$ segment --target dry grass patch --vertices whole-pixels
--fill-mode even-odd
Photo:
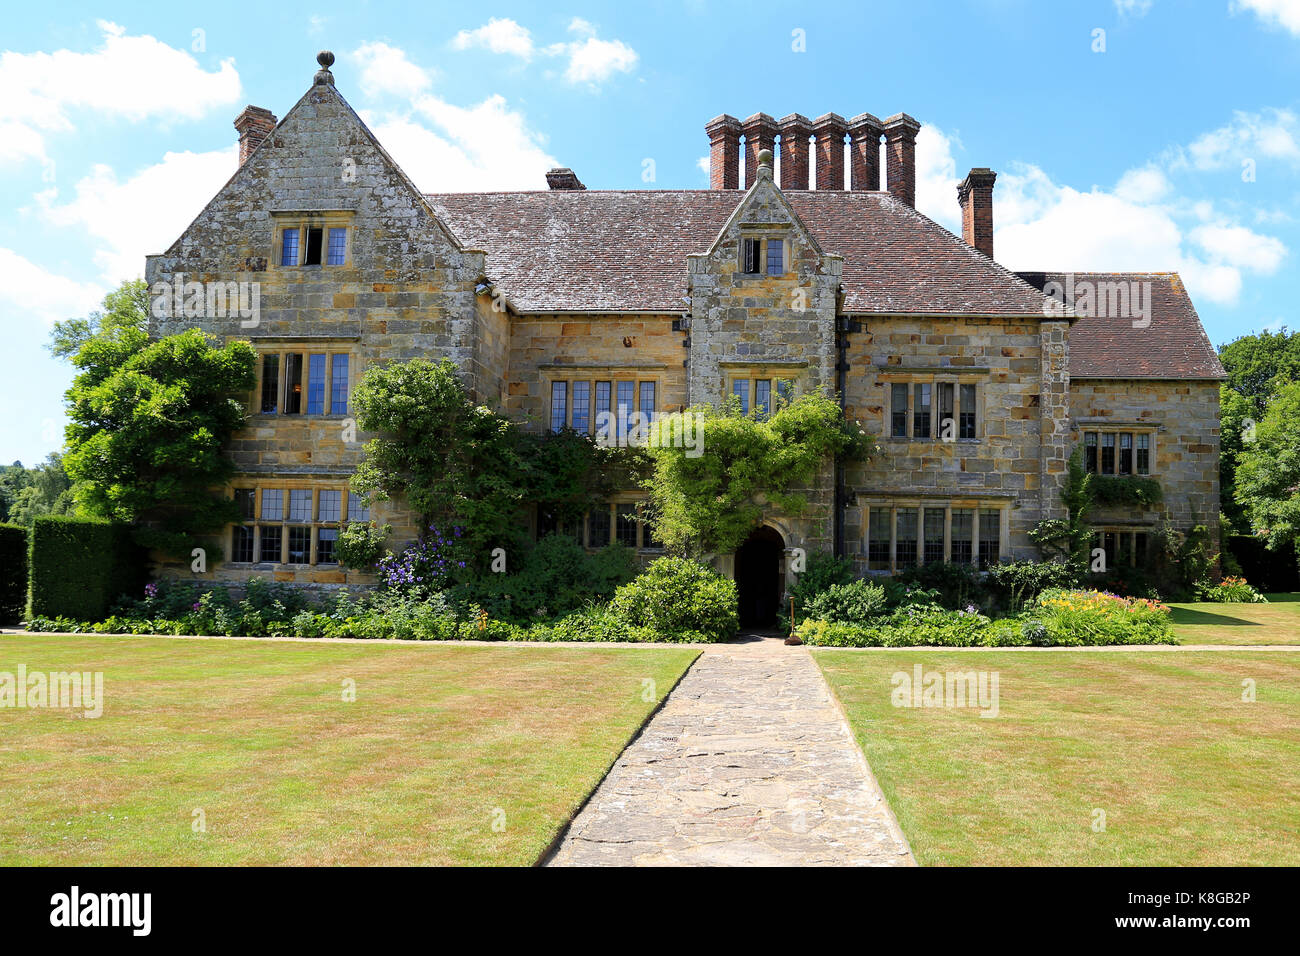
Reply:
[[[0,709],[0,864],[532,864],[699,652],[686,647],[624,648],[411,646],[23,635],[0,637],[0,671],[103,671],[106,702],[103,717],[91,720],[59,710]],[[343,701],[343,681],[355,680],[356,702]],[[193,830],[196,809],[204,814],[206,833]]]
[[[1300,849],[1300,807],[1292,796],[1300,765],[1300,654],[1277,652],[863,652],[824,650],[813,652],[848,715],[863,750],[921,863],[933,865],[1291,865]],[[897,708],[891,705],[891,674],[911,671],[918,662],[928,671],[986,671],[999,673],[1000,716],[982,719],[977,709]],[[1243,702],[1242,680],[1255,680],[1256,702]],[[1105,811],[1105,832],[1094,832],[1095,810]]]
[[[1267,594],[1269,604],[1229,604],[1204,602],[1172,604],[1172,622],[1179,641],[1184,644],[1257,645],[1263,644],[1300,645],[1300,593]]]

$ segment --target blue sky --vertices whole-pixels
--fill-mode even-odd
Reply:
[[[972,165],[995,168],[996,257],[1010,268],[1176,270],[1183,275],[1215,345],[1263,327],[1295,326],[1300,207],[1300,0],[922,0],[833,4],[658,2],[633,3],[339,4],[262,3],[252,18],[237,5],[194,11],[163,3],[25,5],[7,12],[0,63],[0,316],[8,368],[0,383],[0,461],[36,462],[62,443],[62,397],[72,370],[42,350],[53,320],[87,312],[118,281],[142,274],[144,255],[164,250],[236,167],[234,117],[249,102],[283,115],[310,85],[318,49],[334,50],[336,84],[420,186],[430,191],[541,188],[550,165],[570,165],[590,188],[706,188],[704,123],[716,114],[910,113],[925,125],[918,142],[918,207],[951,229],[958,225],[954,185]]]

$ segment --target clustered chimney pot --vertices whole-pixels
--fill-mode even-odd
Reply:
[[[723,114],[710,121],[705,128],[710,140],[710,189],[739,189],[739,161],[741,126],[738,120],[729,115]]]
[[[780,187],[786,190],[807,190],[809,186],[809,143],[812,132],[812,123],[807,117],[796,113],[782,118],[778,124],[780,135]]]
[[[265,108],[249,105],[239,115],[233,123],[239,135],[239,165],[242,166],[274,129],[277,124],[277,117]]]
[[[843,143],[847,130],[847,123],[841,115],[827,112],[812,122],[815,139],[816,163],[816,187],[818,191],[829,190],[841,190],[845,188],[843,163],[844,159]]]
[[[743,122],[743,131],[745,138],[745,183],[747,187],[752,185],[756,180],[759,154],[764,150],[775,153],[776,121],[766,113],[756,113]]]
[[[880,189],[880,140],[883,130],[881,121],[870,113],[862,113],[852,118],[848,125],[850,140],[850,177],[851,189],[855,191],[875,191]]]

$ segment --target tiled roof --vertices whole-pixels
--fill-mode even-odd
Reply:
[[[678,311],[685,307],[688,255],[706,253],[744,194],[739,190],[637,191],[556,190],[540,192],[432,194],[427,197],[440,217],[466,246],[488,252],[488,273],[512,304],[521,311]],[[784,194],[825,252],[843,255],[847,313],[923,313],[1009,315],[1042,314],[1042,294],[887,192],[791,191]]]
[[[1067,279],[1072,277],[1076,307],[1084,290],[1083,282],[1091,283],[1094,291],[1102,283],[1150,283],[1150,325],[1135,329],[1133,316],[1080,315],[1071,326],[1069,341],[1069,366],[1071,378],[1120,378],[1225,379],[1225,371],[1202,326],[1197,313],[1177,273],[1019,273],[1022,277],[1039,289],[1052,281],[1067,289]]]

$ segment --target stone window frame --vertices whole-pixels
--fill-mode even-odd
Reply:
[[[752,226],[742,227],[737,245],[736,276],[746,279],[771,279],[789,277],[793,274],[794,246],[790,229],[786,224],[781,224],[773,230],[760,231]],[[770,242],[779,242],[783,243],[782,254],[782,273],[768,273],[769,247]],[[745,246],[746,241],[758,242],[757,266],[759,271],[751,272],[745,270],[746,263]]]
[[[298,270],[306,268],[347,268],[353,265],[354,225],[355,213],[350,210],[290,211],[280,210],[271,212],[273,227],[271,241],[272,248],[267,261],[273,270]],[[329,232],[330,228],[344,228],[346,232],[343,263],[328,263]],[[321,263],[308,265],[303,261],[307,254],[308,228],[318,228],[322,229]],[[282,253],[283,232],[297,230],[299,237],[296,263],[282,264]]]
[[[535,516],[534,538],[547,533],[565,533],[577,537],[580,545],[589,553],[619,541],[620,508],[632,509],[633,513],[643,515],[649,503],[644,494],[632,492],[614,494],[601,510],[608,514],[608,535],[606,541],[593,541],[592,513],[595,509],[586,511],[576,526],[571,524],[563,528],[550,526],[539,511]],[[664,545],[651,537],[648,525],[640,521],[627,522],[633,527],[631,547],[637,552],[658,554],[664,551]]]
[[[862,516],[861,551],[868,573],[892,574],[911,564],[901,564],[898,559],[898,511],[916,511],[916,565],[928,563],[949,563],[952,559],[952,512],[957,511],[972,511],[971,562],[966,562],[980,570],[981,514],[991,512],[999,513],[998,564],[1010,560],[1010,519],[1013,503],[1007,499],[972,498],[874,497],[859,495],[859,502]],[[941,562],[926,562],[925,513],[931,511],[943,510],[943,558]],[[885,562],[872,558],[872,511],[889,509],[889,559]]]
[[[249,409],[250,415],[270,419],[346,419],[352,412],[352,392],[358,377],[356,352],[351,344],[332,341],[308,342],[299,340],[270,343],[254,343],[256,352],[256,381]],[[310,360],[313,355],[323,355],[325,359],[324,401],[325,411],[312,414],[306,410],[309,397],[308,390],[310,383]],[[302,395],[299,412],[286,412],[286,382],[287,358],[290,354],[302,356]],[[348,380],[344,412],[334,412],[334,384],[335,356],[347,356],[348,362]],[[276,411],[264,411],[264,388],[265,358],[269,355],[277,355]]]
[[[224,564],[241,568],[268,567],[286,567],[295,568],[312,567],[341,568],[339,561],[321,563],[317,560],[321,530],[341,531],[351,521],[370,521],[369,511],[357,502],[357,507],[364,508],[364,515],[352,516],[354,495],[345,480],[324,482],[317,480],[282,478],[279,479],[235,480],[226,489],[226,496],[237,501],[236,495],[242,491],[254,491],[252,517],[244,515],[229,525],[224,539],[230,543],[229,558]],[[289,562],[289,528],[310,528],[308,562]],[[263,527],[278,527],[280,531],[280,560],[264,562],[261,558],[262,531]],[[310,515],[308,521],[290,520],[291,491],[311,491]],[[252,552],[254,560],[250,562],[234,560],[237,531],[239,527],[253,528]],[[339,520],[320,520],[321,491],[339,491]],[[280,520],[262,517],[264,491],[282,491]]]
[[[785,382],[789,383],[789,392],[787,401],[793,401],[798,391],[798,376],[791,371],[753,370],[731,370],[726,374],[724,400],[729,400],[735,393],[735,385],[739,382],[745,382],[747,386],[747,414],[754,414],[757,394],[757,383],[764,381],[769,382],[769,405],[759,420],[765,420],[771,417],[776,407],[776,400],[782,398],[780,394],[780,383]]]
[[[1106,564],[1107,572],[1113,568],[1124,566],[1131,567],[1142,566],[1150,556],[1155,528],[1150,526],[1103,524],[1089,525],[1092,532],[1090,549],[1104,548],[1106,555]],[[1106,537],[1114,534],[1116,557],[1127,557],[1125,561],[1111,562],[1111,550],[1106,543]],[[1126,546],[1122,544],[1122,539],[1128,539]],[[1139,554],[1139,541],[1142,545]]]
[[[883,403],[883,431],[886,441],[950,444],[978,444],[984,441],[986,424],[986,394],[987,376],[955,369],[951,372],[936,372],[889,374],[882,375],[880,381],[885,391]],[[931,385],[929,436],[916,437],[916,385]],[[940,416],[940,387],[944,385],[951,385],[953,389],[952,420],[956,436],[951,442],[943,440],[941,427],[935,427],[944,420]],[[894,390],[895,385],[907,387],[906,436],[893,435]],[[968,437],[961,437],[961,418],[967,411],[961,398],[964,385],[974,388],[975,435]]]
[[[617,416],[618,402],[617,395],[619,382],[633,382],[633,400],[630,412],[642,412],[642,386],[648,384],[653,387],[654,399],[651,421],[658,419],[664,413],[664,374],[662,369],[644,369],[622,368],[597,369],[586,368],[572,373],[550,373],[544,376],[543,409],[543,427],[546,432],[554,432],[553,399],[554,385],[565,384],[564,426],[572,427],[574,407],[574,383],[588,383],[588,414],[586,434],[594,436],[598,434],[597,411],[597,383],[609,382],[610,387],[610,412]]]
[[[1159,426],[1151,423],[1141,424],[1081,422],[1076,427],[1078,432],[1077,447],[1081,450],[1084,468],[1087,473],[1123,478],[1134,477],[1146,478],[1159,474],[1157,463],[1158,434]],[[1122,442],[1121,435],[1132,435],[1132,469],[1126,473],[1120,473]],[[1113,471],[1102,471],[1104,435],[1114,436],[1114,452]],[[1138,471],[1138,437],[1147,437],[1149,441],[1147,471]],[[1089,435],[1097,435],[1096,468],[1090,467],[1087,439]]]

